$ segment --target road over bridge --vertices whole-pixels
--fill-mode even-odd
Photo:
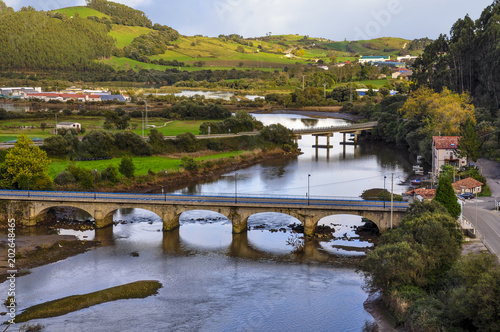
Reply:
[[[333,147],[330,144],[330,137],[333,137],[334,133],[343,133],[343,144],[347,144],[346,135],[350,134],[354,136],[354,144],[357,145],[358,135],[365,131],[369,131],[373,129],[377,126],[378,122],[367,122],[365,123],[359,123],[340,126],[324,127],[315,127],[311,128],[297,129],[293,130],[296,140],[301,139],[302,135],[311,135],[316,137],[316,144],[312,147],[319,148],[325,148],[329,149]],[[327,145],[319,145],[319,137],[327,137]]]
[[[14,219],[20,224],[28,226],[35,226],[39,221],[44,219],[49,209],[56,207],[71,207],[83,210],[90,214],[95,220],[96,228],[104,228],[113,224],[113,214],[120,208],[139,208],[154,212],[162,219],[164,231],[170,231],[179,227],[179,217],[184,212],[192,210],[205,210],[217,212],[227,217],[233,223],[233,233],[241,233],[246,231],[248,218],[254,214],[268,212],[283,213],[297,218],[304,226],[306,235],[312,235],[319,220],[324,217],[339,214],[349,214],[362,216],[374,222],[382,232],[393,226],[397,226],[407,211],[408,202],[394,202],[391,210],[391,203],[378,201],[367,201],[354,198],[314,197],[278,196],[194,195],[148,194],[77,192],[67,192],[57,191],[51,192],[31,191],[1,190],[0,195],[1,212],[5,213],[5,218]]]

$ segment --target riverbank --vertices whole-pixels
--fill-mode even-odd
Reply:
[[[17,276],[21,276],[27,274],[29,269],[53,263],[87,251],[100,245],[98,241],[82,241],[73,236],[49,235],[42,235],[32,236],[20,235],[15,238],[16,247],[15,270],[17,270]],[[7,255],[0,257],[0,283],[6,281],[8,276],[7,270],[13,270],[8,267]],[[0,239],[0,249],[7,253],[8,242],[7,237]]]
[[[124,179],[124,182],[110,187],[97,187],[97,191],[106,192],[145,193],[158,193],[165,189],[168,193],[169,192],[181,189],[191,184],[203,183],[217,178],[224,174],[232,172],[252,166],[264,161],[271,160],[296,158],[300,153],[300,151],[295,151],[289,152],[279,148],[263,151],[259,149],[253,151],[249,151],[238,156],[204,161],[199,163],[197,170],[189,171],[182,169],[178,171],[167,171],[166,177],[163,172],[155,174],[138,177],[134,179]],[[66,186],[63,188],[55,188],[58,190],[82,190],[79,188]],[[197,154],[185,154],[185,156],[191,157]]]

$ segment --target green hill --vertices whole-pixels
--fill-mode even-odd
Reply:
[[[144,13],[124,5],[104,0],[87,0],[88,5],[58,9],[51,12],[38,12],[30,8],[25,8],[17,12],[4,10],[0,18],[0,39],[13,41],[0,50],[0,54],[4,60],[0,65],[0,70],[22,72],[65,71],[82,72],[81,68],[85,67],[84,74],[95,64],[97,69],[104,64],[117,70],[164,69],[182,67],[186,70],[219,69],[259,69],[267,71],[293,66],[297,63],[306,64],[321,60],[325,63],[336,61],[355,60],[361,55],[389,55],[394,58],[401,54],[420,54],[427,40],[415,42],[398,38],[380,38],[372,40],[335,42],[328,39],[297,35],[281,35],[251,38],[247,38],[234,34],[215,37],[193,36],[182,36],[175,30],[167,26],[152,23]],[[36,38],[33,32],[33,23],[40,33]]]
[[[109,19],[111,17],[96,10],[83,6],[77,6],[75,7],[69,7],[55,10],[52,12],[64,14],[69,17],[73,17],[77,15],[78,14],[81,18],[86,18],[90,16],[94,16],[99,18],[103,18],[104,17]]]

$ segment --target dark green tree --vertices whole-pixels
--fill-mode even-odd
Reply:
[[[155,154],[159,154],[163,152],[164,152],[165,148],[164,135],[156,129],[154,127],[152,130],[151,128],[149,135],[148,134],[149,140],[149,144],[151,147],[153,153]]]
[[[113,184],[118,183],[119,181],[117,168],[111,165],[102,171],[101,175],[101,179],[104,181],[108,181]]]
[[[130,156],[126,156],[122,158],[122,159],[119,166],[119,172],[123,175],[128,178],[134,178],[135,166]]]
[[[112,150],[114,146],[114,139],[112,135],[108,132],[103,130],[94,130],[85,135],[82,141],[85,151],[91,155],[92,157],[101,158],[110,156]]]
[[[45,139],[44,138],[44,143],[42,147],[43,150],[46,151],[49,156],[61,157],[65,156],[68,152],[68,144],[64,137],[59,135],[55,136],[51,136]]]
[[[474,123],[470,118],[461,126],[461,137],[458,146],[456,150],[457,155],[461,157],[466,157],[471,160],[475,162],[481,157],[482,153],[482,141],[479,136],[476,127]]]
[[[436,190],[436,194],[433,200],[442,204],[446,208],[448,212],[452,217],[456,218],[460,215],[461,209],[460,204],[459,204],[450,179],[448,176],[441,176],[439,180],[438,185]]]

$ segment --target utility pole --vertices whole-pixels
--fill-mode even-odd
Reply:
[[[164,185],[163,189],[164,193],[164,201],[166,201],[166,178],[167,172],[165,169],[164,174]]]
[[[55,132],[56,136],[58,134],[57,127],[57,112],[55,115],[55,126],[56,124]]]
[[[307,204],[309,207],[310,203],[310,180],[311,174],[308,174],[308,187],[307,200]]]
[[[303,81],[302,88],[304,92],[305,89],[305,77],[306,76],[302,75]]]
[[[141,112],[142,114],[141,126],[142,130],[142,138],[146,137],[144,135],[144,112]]]
[[[234,177],[235,179],[234,178],[235,188],[235,203],[237,203],[237,179],[238,173],[236,172]]]
[[[352,105],[353,101],[353,86],[352,77],[351,77],[350,92],[350,102]]]
[[[394,200],[394,173],[392,173],[391,184],[391,208],[390,225],[391,230],[393,227],[393,218]]]
[[[147,121],[145,121],[146,125],[146,131],[148,127],[148,107],[147,100],[145,100],[145,104],[146,116],[145,120]]]
[[[326,85],[328,84],[325,83],[323,84],[324,88],[324,97],[326,100]]]

